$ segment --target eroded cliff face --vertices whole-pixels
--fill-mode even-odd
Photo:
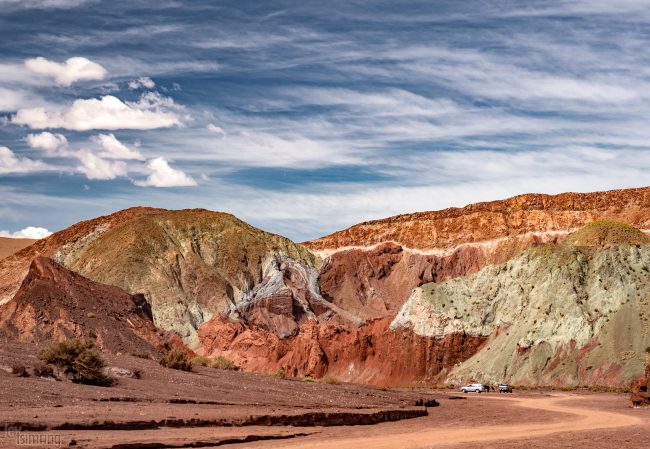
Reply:
[[[292,377],[332,375],[343,381],[367,383],[382,386],[400,386],[442,383],[451,369],[468,358],[484,345],[489,338],[461,333],[449,334],[440,339],[418,335],[407,329],[389,330],[390,319],[372,320],[358,327],[331,323],[310,321],[303,324],[297,334],[288,338],[282,338],[266,329],[216,317],[199,328],[202,354],[209,356],[224,355],[246,370],[267,373],[275,373],[281,370],[287,376]]]
[[[580,194],[570,193],[551,196],[535,194],[518,196],[507,200],[473,204],[466,207],[402,215],[360,224],[317,240],[303,243],[308,249],[326,259],[321,275],[323,295],[336,304],[366,318],[393,316],[410,295],[411,290],[428,282],[439,282],[476,272],[487,265],[502,263],[516,256],[529,247],[558,242],[572,232],[590,222],[603,219],[618,220],[644,230],[650,230],[650,188]]]
[[[571,235],[564,243],[533,248],[504,264],[488,266],[476,274],[460,277],[438,284],[427,284],[415,290],[392,323],[391,329],[412,329],[417,335],[441,338],[459,333],[490,338],[490,342],[468,360],[453,369],[446,378],[450,382],[461,382],[470,379],[492,383],[506,381],[516,384],[537,385],[593,385],[626,386],[643,371],[648,355],[645,350],[650,346],[650,248],[647,237],[640,232],[621,224],[606,223],[588,227]],[[612,228],[624,229],[625,239],[611,238],[618,235]]]
[[[552,233],[540,235],[529,234],[474,244],[464,244],[452,250],[423,252],[406,249],[394,243],[384,243],[370,249],[352,249],[339,251],[327,257],[321,270],[321,288],[323,296],[333,303],[363,318],[373,318],[394,316],[407,299],[414,288],[430,282],[442,282],[456,277],[475,273],[485,266],[506,261],[519,254],[527,248],[547,243],[555,242],[564,237],[565,233]]]

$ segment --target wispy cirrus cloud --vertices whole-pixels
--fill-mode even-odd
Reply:
[[[74,187],[67,187],[50,171],[40,175],[38,183],[29,184],[30,171],[11,178],[12,188],[34,201],[18,211],[37,210],[46,194],[36,189],[48,183],[61,199],[103,193],[102,200],[82,204],[89,215],[140,202],[169,207],[206,207],[230,211],[262,227],[300,239],[312,238],[359,221],[414,210],[433,209],[532,191],[595,190],[646,184],[650,133],[644,119],[650,114],[650,66],[647,5],[641,1],[545,1],[387,2],[329,4],[324,2],[218,5],[206,0],[167,2],[152,15],[142,13],[145,2],[116,2],[48,10],[49,22],[27,9],[11,9],[19,20],[8,20],[4,31],[11,39],[0,43],[0,106],[6,124],[0,128],[0,144],[13,150],[13,156],[54,165]],[[66,80],[33,72],[23,62],[37,55],[59,64],[82,55],[107,70],[104,79]],[[37,222],[26,215],[20,225],[2,226],[11,230]],[[191,199],[184,189],[138,188],[191,185]],[[31,16],[39,25],[38,33],[24,25]],[[28,136],[49,136],[50,142],[31,142]],[[109,26],[118,17],[120,28]]]

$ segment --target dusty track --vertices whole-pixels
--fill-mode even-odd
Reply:
[[[324,434],[316,439],[297,441],[248,446],[249,447],[284,448],[336,449],[366,447],[376,449],[422,449],[454,445],[462,443],[504,441],[520,440],[566,432],[574,433],[595,430],[614,429],[641,424],[644,420],[638,417],[572,405],[564,405],[563,402],[568,399],[568,395],[555,394],[551,397],[535,398],[526,397],[514,399],[500,398],[498,400],[512,402],[513,406],[559,414],[556,419],[539,423],[492,425],[433,429],[429,428],[409,432],[385,434],[375,433],[371,435],[348,438],[338,438],[334,435]],[[327,441],[321,440],[327,435]],[[572,416],[566,420],[567,415]]]

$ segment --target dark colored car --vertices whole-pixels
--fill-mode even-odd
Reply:
[[[498,387],[499,392],[502,393],[512,393],[513,391],[512,386],[508,384],[499,384]]]

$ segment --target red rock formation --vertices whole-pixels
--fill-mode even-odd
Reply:
[[[294,377],[308,375],[320,377],[326,374],[333,375],[342,380],[368,383],[383,386],[407,385],[424,382],[436,383],[442,380],[448,369],[470,357],[483,345],[487,338],[459,334],[449,335],[442,339],[417,336],[408,329],[389,330],[390,319],[373,320],[360,327],[352,327],[336,324],[321,324],[311,321],[302,325],[297,335],[284,339],[266,330],[219,318],[215,318],[199,328],[199,336],[204,354],[209,356],[224,355],[246,370],[270,373],[283,369],[286,375]]]
[[[488,264],[502,263],[514,257],[530,246],[558,241],[574,230],[596,219],[610,219],[623,221],[642,229],[650,229],[650,188],[642,188],[583,194],[569,193],[554,196],[534,194],[518,196],[507,200],[473,204],[465,207],[403,215],[362,223],[320,239],[304,243],[309,249],[327,257],[321,275],[321,289],[324,297],[343,308],[365,318],[393,315],[406,300],[412,289],[428,282],[440,282],[462,275],[472,274]]]
[[[451,252],[439,254],[424,254],[407,250],[394,243],[385,243],[368,250],[354,249],[337,252],[327,258],[321,270],[321,292],[324,297],[341,308],[364,318],[394,316],[415,287],[431,282],[442,282],[455,277],[475,273],[488,264],[501,263],[515,256],[530,246],[557,241],[557,235],[540,236],[526,235],[511,237],[487,246],[463,245]]]
[[[351,246],[370,246],[391,241],[408,248],[424,250],[431,249],[453,249],[463,244],[486,241],[530,233],[569,232],[597,219],[608,219],[625,222],[641,229],[650,229],[650,187],[589,193],[565,193],[557,195],[527,194],[504,200],[472,204],[462,208],[451,208],[439,211],[407,214],[374,221],[365,222],[316,240],[303,243],[312,251],[336,250]]]
[[[650,363],[646,368],[645,375],[638,379],[632,384],[631,389],[631,400],[634,406],[650,406]]]
[[[116,287],[96,283],[68,270],[49,259],[38,256],[32,263],[28,274],[12,301],[0,308],[0,334],[10,338],[33,341],[42,343],[73,338],[92,338],[100,348],[114,352],[145,354],[156,354],[164,341],[163,335],[153,324],[150,307],[142,295],[131,295]]]

